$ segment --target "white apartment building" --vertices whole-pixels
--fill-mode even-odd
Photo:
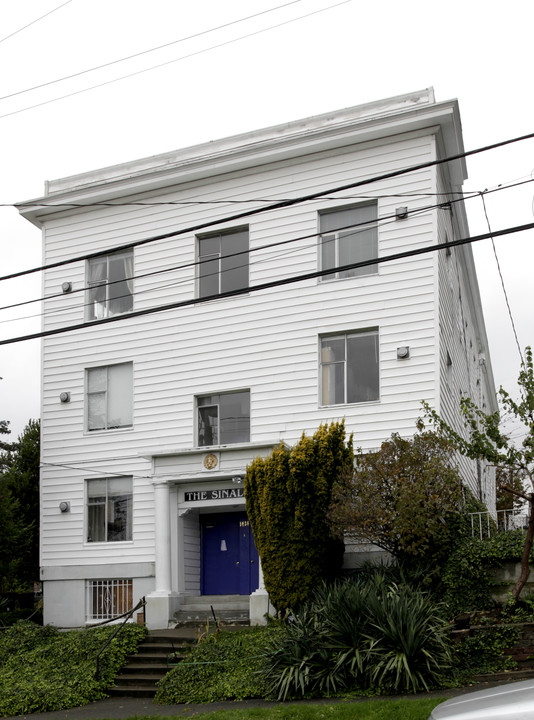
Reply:
[[[258,623],[268,606],[259,562],[246,516],[242,481],[248,462],[282,442],[292,445],[304,431],[312,434],[320,423],[343,418],[358,447],[375,449],[394,432],[411,437],[424,399],[458,427],[460,396],[469,395],[488,411],[496,410],[493,380],[471,245],[435,250],[434,245],[468,237],[467,219],[460,193],[467,172],[464,158],[437,165],[435,161],[462,153],[463,142],[457,101],[435,102],[432,89],[421,91],[45,183],[45,195],[18,207],[23,216],[43,230],[43,264],[62,263],[45,271],[42,367],[41,567],[46,623],[77,627],[116,615],[145,595],[148,627],[165,627],[191,598],[241,597]],[[464,460],[461,467],[467,485],[491,507],[495,485],[485,468]]]

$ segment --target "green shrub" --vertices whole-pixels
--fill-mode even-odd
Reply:
[[[23,608],[4,612],[0,612],[0,627],[13,625],[21,620],[30,620],[37,624],[42,624],[43,615],[42,613],[42,609]]]
[[[503,625],[494,625],[474,630],[466,637],[456,644],[454,648],[454,663],[458,674],[471,676],[476,674],[500,672],[506,670],[513,670],[517,665],[513,658],[504,654],[505,650],[513,646],[519,638],[519,628]]]
[[[223,631],[210,635],[192,648],[185,658],[158,683],[156,702],[165,703],[213,702],[219,700],[242,699],[250,697],[265,697],[267,693],[267,684],[263,670],[263,662],[262,652],[269,637],[278,632],[277,627],[258,627],[237,631]]]
[[[291,449],[282,444],[266,458],[257,457],[247,468],[244,484],[247,512],[261,561],[265,584],[274,606],[281,615],[289,608],[296,609],[309,600],[314,589],[323,581],[335,578],[341,571],[344,547],[342,540],[334,537],[327,516],[332,494],[332,487],[338,476],[353,465],[352,437],[346,439],[344,421],[321,425],[311,438],[303,434]]]
[[[438,684],[451,662],[447,633],[448,625],[443,617],[443,608],[432,601],[429,595],[408,585],[400,586],[390,583],[384,573],[378,572],[358,582],[351,579],[318,591],[312,602],[284,627],[282,637],[271,643],[266,652],[268,667],[267,673],[271,693],[281,699],[316,694],[332,694],[345,688],[385,690],[397,692],[427,689],[429,684]]]
[[[0,633],[0,715],[15,715],[64,709],[87,703],[105,696],[105,692],[127,655],[134,651],[146,632],[145,628],[132,624],[127,624],[102,654],[100,680],[95,680],[96,654],[117,627],[103,627],[77,631],[61,632],[50,626],[41,627],[22,621]]]
[[[492,570],[501,566],[504,562],[520,560],[524,543],[524,533],[520,530],[501,532],[483,540],[471,538],[463,543],[452,555],[446,565],[443,575],[444,599],[453,615],[464,612],[476,610],[486,610],[492,608],[495,604],[491,598],[491,594],[494,582]]]

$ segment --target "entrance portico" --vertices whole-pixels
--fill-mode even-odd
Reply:
[[[203,448],[169,454],[150,453],[153,466],[155,537],[155,589],[147,596],[146,617],[148,627],[152,629],[167,627],[185,598],[206,595],[237,595],[250,597],[250,624],[265,623],[264,614],[269,611],[268,597],[264,587],[261,567],[246,513],[243,483],[247,465],[256,457],[266,455],[272,451],[273,445],[249,445],[220,447],[213,450]]]

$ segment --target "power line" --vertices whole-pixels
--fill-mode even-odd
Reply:
[[[62,334],[82,329],[87,329],[96,326],[194,305],[198,305],[217,300],[244,295],[263,290],[313,279],[336,272],[342,272],[368,266],[417,256],[443,249],[461,246],[485,239],[529,230],[534,228],[534,222],[519,226],[471,237],[402,252],[382,257],[376,257],[368,260],[304,274],[276,280],[201,298],[196,298],[130,312],[126,314],[79,323],[72,325],[0,341],[0,346],[45,337]]]
[[[99,283],[98,287],[109,287],[120,283],[152,277],[175,271],[198,267],[211,262],[211,259],[198,260],[181,264],[162,269],[134,275],[107,282]],[[289,238],[265,245],[261,245],[225,255],[225,259],[234,258],[256,252],[267,250],[281,246],[319,237],[323,233],[319,231],[310,234]],[[382,226],[397,221],[395,213],[375,220],[358,223],[336,228],[336,232],[345,230],[354,229],[358,232],[363,231],[370,226]],[[60,297],[64,297],[65,293],[59,292],[53,294],[0,307],[0,311],[6,310]],[[412,209],[408,214],[413,217],[427,211],[443,207],[443,202],[437,204]],[[89,285],[70,291],[68,295],[72,295],[90,290],[93,286]],[[219,275],[219,270],[202,276],[207,277]],[[455,202],[463,202],[462,198],[446,202],[447,206]],[[59,310],[64,311],[79,308],[73,305]],[[127,296],[116,296],[116,300]],[[138,290],[130,295],[140,294]],[[16,318],[12,320],[29,319],[28,318]],[[229,272],[236,268],[230,268]],[[182,282],[189,282],[189,279]],[[110,254],[115,254],[113,250]],[[99,253],[100,258],[103,253]],[[151,289],[144,292],[153,291]],[[172,283],[176,285],[181,283]]]
[[[258,203],[262,202],[267,203],[285,201],[291,198],[256,198],[252,197],[245,199],[223,198],[208,200],[160,201],[145,201],[91,202],[85,203],[37,202],[29,201],[14,203],[0,203],[0,207],[31,208],[56,208],[62,210],[107,207],[111,208],[132,207],[156,207],[177,206],[181,207],[210,206],[224,204],[233,205],[246,204],[254,202]],[[377,199],[427,197],[442,197],[451,196],[455,198],[459,196],[464,199],[469,199],[480,196],[480,189],[454,192],[445,191],[437,192],[413,192],[385,193],[370,195],[346,195],[344,199],[358,200]],[[483,190],[486,194],[515,187],[534,182],[534,176],[528,178],[501,184],[490,190]],[[334,200],[339,198],[324,197],[323,199]]]
[[[107,282],[99,283],[98,287],[105,288],[121,283],[158,276],[172,272],[201,266],[211,260],[199,260],[175,265],[162,269],[134,275]],[[306,240],[318,238],[322,233],[318,232],[286,239],[265,245],[261,245],[225,255],[225,259],[234,258],[299,242]],[[396,213],[372,220],[337,228],[337,231],[352,229],[358,231],[363,231],[371,225],[379,227],[396,222]],[[39,318],[80,309],[80,305],[68,305],[57,309],[25,316],[0,320],[0,324]],[[465,201],[466,197],[459,197],[440,203],[410,209],[408,213],[410,217],[414,217],[430,210],[439,209],[448,209],[452,204]],[[24,306],[65,296],[64,292],[58,292],[53,294],[0,307],[0,312]],[[190,277],[182,280],[177,280],[161,285],[157,289],[161,290],[190,283]],[[128,295],[114,296],[115,301],[127,297],[134,297],[154,291],[153,287],[140,291],[131,291]],[[498,192],[523,184],[522,180],[510,186],[501,184],[490,190],[485,190],[486,194]],[[90,290],[93,286],[89,285],[69,291],[69,296]],[[203,279],[225,273],[223,269],[203,275]],[[257,264],[277,257],[281,255],[273,255],[255,263]],[[480,196],[480,190],[472,194],[468,199]],[[383,196],[365,196],[366,199],[378,199]],[[428,193],[433,196],[450,194],[448,193]],[[247,262],[242,265],[234,267],[245,267],[250,264]],[[83,308],[89,307],[91,303],[84,303]],[[345,200],[349,198],[344,197],[335,199]],[[292,253],[291,249],[284,254]],[[534,182],[530,179],[524,182]],[[301,245],[297,250],[303,250]],[[305,249],[311,247],[307,245]]]
[[[494,253],[504,295],[512,328],[516,343],[522,363],[524,363],[524,359],[521,347],[518,338],[517,332],[508,297],[496,249],[494,238],[491,232],[491,228],[486,206],[484,194],[482,191],[480,197],[482,201],[485,216],[492,243]]]
[[[130,473],[110,472],[109,468],[105,471],[91,468],[75,466],[59,463],[41,462],[40,463],[40,467],[48,466],[53,467],[57,467],[75,470],[79,470],[83,472],[92,473],[102,476],[103,472],[106,475],[116,477],[122,477],[140,479],[148,479],[152,478],[152,475],[137,475]]]
[[[256,208],[214,220],[187,227],[180,230],[153,236],[114,247],[113,251],[118,252],[161,240],[168,239],[223,224],[229,223],[259,214],[288,207],[366,185],[378,182],[457,160],[525,140],[534,138],[534,132],[510,139],[436,160],[429,161],[350,183],[290,199],[279,201],[263,207]],[[34,273],[39,272],[98,257],[102,255],[102,250],[91,253],[25,270],[0,276],[0,281],[12,279]],[[24,207],[33,207],[26,203]]]
[[[48,12],[32,21],[26,25],[11,33],[6,36],[0,40],[0,44],[1,43],[19,33],[55,12],[71,2],[73,0],[67,0],[65,2]]]
[[[0,97],[0,101],[39,89],[108,67],[169,47],[176,44],[182,43],[243,22],[303,1],[301,0],[291,0],[291,1],[279,6],[220,25],[155,47],[99,65],[49,81]]]
[[[54,98],[42,102],[0,115],[0,119],[12,116],[33,109],[37,108],[102,87],[172,64],[234,43],[298,21],[329,10],[352,1],[353,0],[343,0],[333,5],[300,16],[241,36],[188,54],[171,60],[106,81],[99,83],[95,85]]]

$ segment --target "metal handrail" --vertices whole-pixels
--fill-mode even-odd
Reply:
[[[107,640],[97,654],[96,659],[95,679],[99,681],[100,667],[100,656],[122,629],[128,620],[137,610],[146,605],[145,597],[142,597],[138,602],[136,606],[126,613],[117,617],[124,617],[123,622],[118,626],[116,630]],[[118,618],[114,618],[115,621]]]
[[[470,513],[472,537],[478,536],[481,539],[487,538],[496,532],[512,530],[525,529],[528,522],[528,515],[523,512],[511,510],[499,510],[494,514],[487,512],[476,512]]]

